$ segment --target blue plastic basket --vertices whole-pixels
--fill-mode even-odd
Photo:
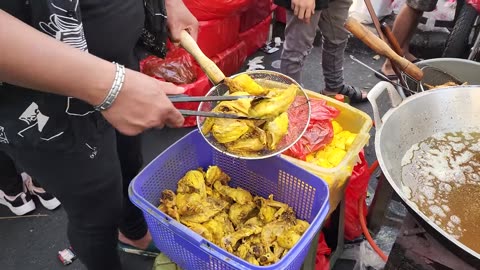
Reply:
[[[131,201],[142,210],[156,246],[172,260],[185,270],[220,269],[299,269],[307,255],[311,242],[315,235],[319,231],[329,209],[328,203],[329,195],[328,186],[323,180],[278,156],[267,159],[247,161],[230,157],[215,150],[208,145],[198,131],[193,131],[167,149],[151,162],[132,182],[129,189],[129,194]],[[288,204],[297,212],[297,218],[307,220],[311,225],[298,242],[280,261],[273,265],[260,267],[253,265],[242,259],[231,254],[205,239],[188,228],[157,209],[160,203],[161,192],[165,189],[176,190],[177,183],[187,171],[201,167],[206,168],[210,165],[217,165],[232,178],[230,185],[234,187],[241,187],[249,191],[254,195],[265,197],[273,193],[275,199]]]

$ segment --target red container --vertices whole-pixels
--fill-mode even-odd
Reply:
[[[280,6],[277,6],[276,10],[275,8],[276,21],[286,24],[287,20],[287,13],[285,8]]]
[[[192,14],[200,21],[213,20],[228,17],[239,14],[247,10],[253,2],[258,0],[183,0],[183,1]]]
[[[256,52],[259,49],[264,46],[268,38],[272,16],[269,16],[258,24],[251,28],[247,31],[240,33],[240,39],[247,44],[247,56],[249,56]]]
[[[223,72],[226,76],[230,76],[239,72],[239,70],[245,61],[247,57],[247,46],[245,42],[242,41],[214,57],[212,59]]]
[[[240,32],[244,32],[247,31],[253,27],[258,24],[271,15],[274,7],[273,0],[255,0],[247,11],[243,12],[241,16],[240,27]]]
[[[212,57],[219,53],[220,53],[231,47],[237,43],[239,39],[240,16],[238,14],[237,16],[233,16],[215,20],[203,21],[199,21],[199,30],[197,42],[200,48],[204,53],[208,57]]]

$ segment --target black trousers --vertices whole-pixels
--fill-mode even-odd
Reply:
[[[17,169],[13,161],[10,156],[9,156],[4,152],[0,151],[0,189],[6,194],[10,196],[15,196],[23,191],[22,180],[21,175],[17,171]]]
[[[68,216],[68,237],[73,248],[82,262],[91,270],[121,269],[117,248],[119,230],[131,239],[140,239],[147,233],[147,227],[141,211],[132,204],[128,198],[128,186],[132,178],[138,173],[142,166],[141,143],[140,137],[129,137],[119,134],[104,120],[99,118],[96,123],[88,125],[89,129],[85,130],[85,122],[77,126],[72,125],[72,134],[60,137],[65,141],[51,142],[47,145],[25,149],[13,146],[3,146],[0,150],[6,151],[13,159],[15,163],[35,178],[45,189],[59,199]],[[84,134],[95,134],[88,138],[84,138]]]

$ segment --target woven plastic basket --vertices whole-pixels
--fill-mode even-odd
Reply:
[[[157,247],[183,269],[189,270],[214,269],[299,269],[307,255],[310,244],[315,235],[320,229],[328,211],[328,205],[329,193],[327,184],[318,177],[283,159],[278,156],[263,160],[244,160],[236,159],[221,153],[210,147],[198,131],[192,131],[162,153],[148,165],[132,182],[129,189],[130,198],[143,212],[154,241]],[[297,212],[297,218],[307,220],[311,225],[298,242],[280,261],[273,265],[265,267],[255,266],[215,245],[157,209],[159,205],[161,192],[165,189],[176,190],[177,182],[187,171],[201,167],[206,168],[210,165],[217,165],[233,178],[229,185],[235,187],[240,186],[255,195],[266,197],[273,193],[275,200],[289,204]]]

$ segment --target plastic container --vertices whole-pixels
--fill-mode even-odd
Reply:
[[[247,55],[249,56],[255,53],[256,51],[264,46],[268,40],[272,16],[269,16],[258,24],[254,26],[248,30],[244,32],[240,33],[240,39],[246,43],[247,47]]]
[[[329,209],[328,204],[329,193],[327,184],[319,178],[278,156],[263,160],[252,161],[236,159],[223,154],[210,147],[196,129],[168,148],[149,164],[145,168],[131,183],[129,189],[129,195],[132,202],[142,210],[156,246],[183,269],[190,270],[213,269],[300,269],[307,254],[315,234],[319,231]],[[179,179],[188,171],[200,167],[205,168],[210,165],[219,165],[228,175],[232,176],[231,187],[239,186],[249,191],[253,194],[266,197],[272,193],[276,200],[289,204],[297,213],[297,218],[306,220],[311,224],[299,241],[280,261],[273,265],[260,267],[252,265],[215,245],[157,209],[160,199],[161,192],[165,189],[175,190]]]
[[[238,43],[240,39],[239,37],[240,19],[240,15],[223,18],[214,20],[204,21],[199,21],[198,37],[197,42],[199,47],[207,57],[212,57],[224,51]]]
[[[358,155],[363,148],[368,143],[370,136],[369,132],[373,123],[371,118],[365,113],[347,104],[312,91],[306,90],[309,97],[313,99],[321,99],[326,100],[328,105],[335,107],[341,111],[340,115],[335,120],[346,130],[358,134],[350,149],[348,150],[346,155],[340,164],[333,168],[324,168],[308,162],[284,155],[282,157],[291,162],[299,166],[320,177],[327,182],[331,189],[344,185],[348,177],[351,175],[353,168],[359,159]]]

